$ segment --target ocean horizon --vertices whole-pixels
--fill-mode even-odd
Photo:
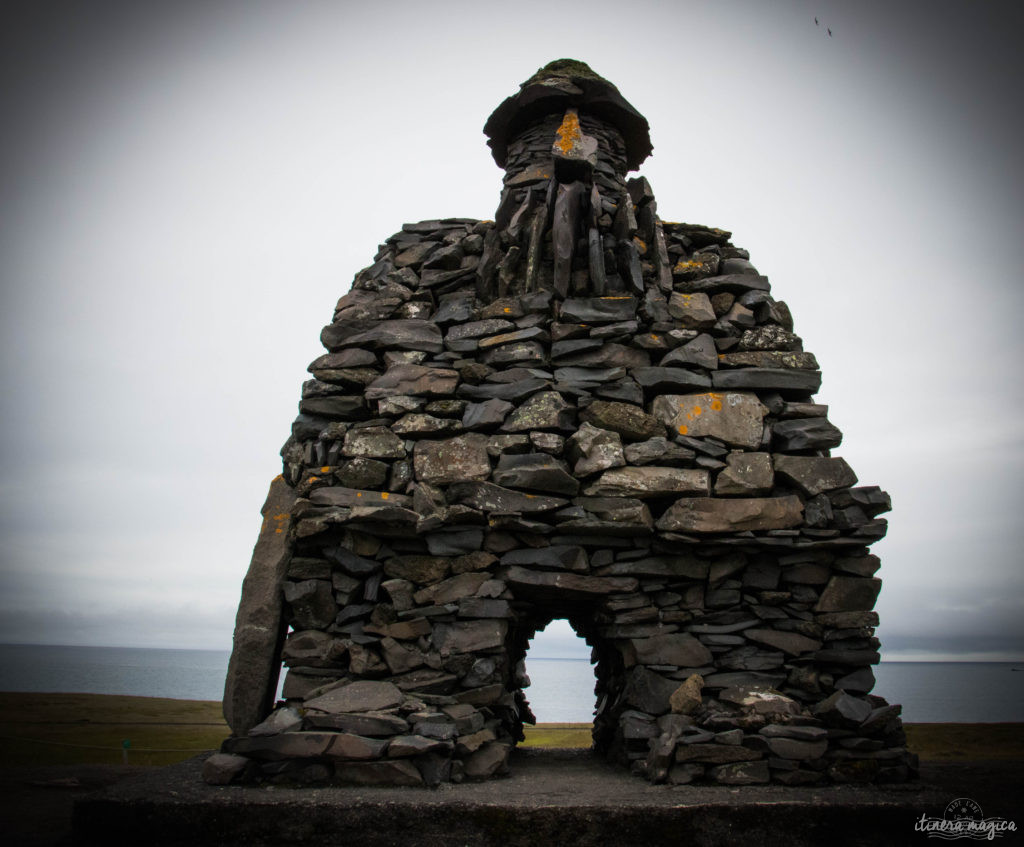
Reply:
[[[214,701],[221,699],[230,651],[216,650],[0,644],[0,692],[79,693],[127,695]],[[1022,662],[918,661],[884,661],[874,669],[877,682],[874,690],[890,702],[903,705],[903,719],[909,723],[953,722],[960,723],[1024,722],[1024,673],[1012,670],[1024,667]],[[527,656],[526,669],[532,684],[525,692],[538,723],[591,723],[594,704],[594,674],[587,658],[535,657]]]

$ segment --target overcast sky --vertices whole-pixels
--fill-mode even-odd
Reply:
[[[242,579],[309,362],[321,352],[317,336],[354,275],[403,222],[445,216],[492,218],[502,179],[480,131],[489,113],[539,67],[560,56],[586,60],[649,119],[655,151],[641,169],[654,188],[661,217],[728,228],[794,312],[797,331],[824,368],[821,400],[846,437],[840,450],[865,484],[879,484],[893,495],[889,537],[873,548],[883,557],[880,634],[886,659],[921,655],[1024,657],[1022,342],[1024,232],[1019,1],[883,2],[716,0],[712,2],[273,2],[8,3],[0,38],[3,129],[0,168],[0,249],[3,435],[0,459],[0,641],[228,649]]]

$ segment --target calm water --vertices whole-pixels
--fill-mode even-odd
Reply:
[[[221,700],[229,653],[225,651],[0,645],[0,691],[105,693],[203,700]],[[1023,664],[995,663],[887,662],[875,668],[877,692],[893,703],[902,703],[906,722],[1024,722],[1024,673],[1010,670]],[[594,678],[590,664],[582,659],[528,658],[527,670],[533,684],[526,692],[537,719],[543,722],[588,722],[592,719]]]
[[[904,721],[912,723],[943,722],[1024,722],[1024,672],[1012,672],[1011,667],[1024,667],[1023,663],[884,662],[874,668],[876,679],[875,691],[891,703],[902,703]],[[532,684],[526,693],[538,722],[584,722],[592,719],[594,681],[591,667],[586,660],[545,659],[527,657],[527,668]]]
[[[73,692],[146,696],[181,699],[218,700],[222,698],[229,653],[223,651],[21,645],[0,645],[0,690],[31,692]]]

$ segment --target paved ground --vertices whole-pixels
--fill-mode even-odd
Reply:
[[[554,844],[565,840],[575,845],[656,844],[870,844],[927,843],[923,836],[913,833],[913,822],[923,813],[941,817],[945,804],[957,797],[971,797],[987,815],[1014,819],[1024,828],[1024,762],[979,762],[923,765],[920,783],[887,787],[834,786],[826,788],[652,786],[598,760],[587,751],[516,750],[510,777],[482,783],[427,789],[345,787],[320,789],[211,788],[200,783],[198,759],[161,769],[107,766],[56,767],[0,772],[0,828],[7,844],[29,847],[71,844],[72,807],[80,799],[79,827],[95,836],[91,843],[115,844],[318,844],[401,845]],[[1019,834],[1000,840],[1004,843],[1024,843]]]

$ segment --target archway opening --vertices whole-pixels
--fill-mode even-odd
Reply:
[[[596,653],[573,629],[566,618],[555,618],[535,634],[531,640],[517,681],[526,699],[526,705],[536,723],[538,745],[591,747],[594,715],[596,702],[594,662]]]
[[[514,725],[507,728],[518,741],[524,741],[524,727],[541,723],[582,724],[587,730],[594,750],[607,755],[615,746],[617,719],[624,678],[622,656],[614,644],[603,637],[598,621],[601,617],[600,600],[571,592],[558,591],[544,595],[519,592],[513,603],[518,620],[509,629],[505,647],[508,689],[514,702]],[[527,653],[535,646],[539,647],[532,665],[527,665]]]

